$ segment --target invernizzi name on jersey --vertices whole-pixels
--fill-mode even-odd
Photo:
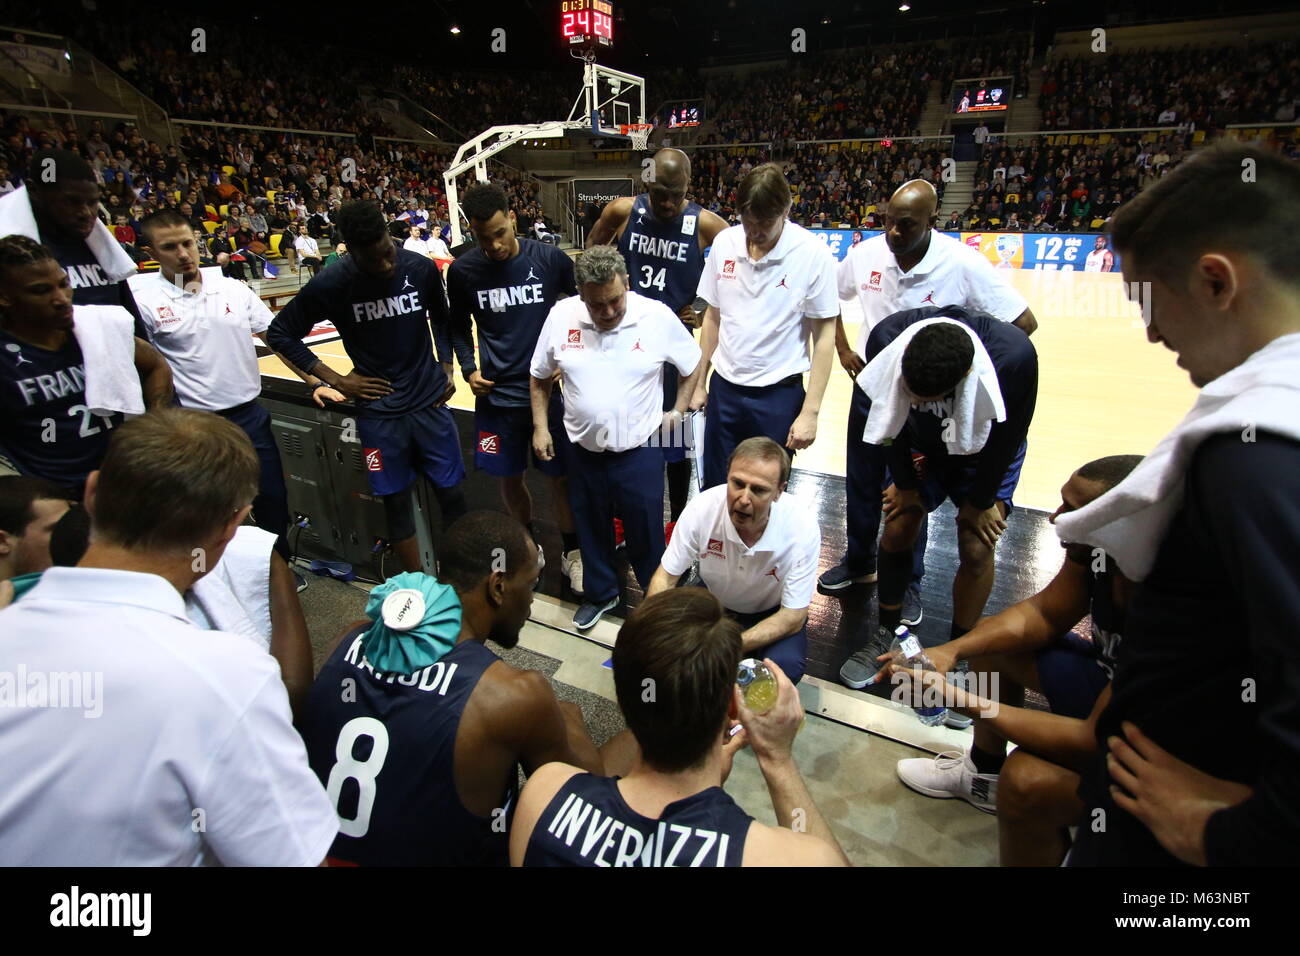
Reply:
[[[716,831],[660,822],[656,830],[648,836],[601,811],[575,794],[570,794],[547,826],[547,831],[572,848],[580,833],[579,855],[602,867],[649,866],[662,867],[685,866],[725,866],[730,835]],[[609,854],[617,841],[618,845],[611,861]]]
[[[648,236],[638,233],[633,233],[630,237],[630,251],[660,258],[686,263],[690,244],[685,241],[673,240]],[[697,241],[692,238],[691,242]]]
[[[84,710],[83,719],[98,719],[103,713],[103,672],[62,672],[28,671],[26,664],[19,664],[16,672],[0,671],[0,708],[60,708]]]
[[[416,687],[424,692],[435,692],[440,696],[445,696],[453,676],[459,665],[454,663],[448,667],[442,660],[408,675],[400,675],[392,672],[385,677],[387,682]],[[382,672],[376,671],[370,663],[360,652],[366,631],[354,638],[345,657],[345,661],[372,674],[376,680],[384,680],[385,676]]]
[[[351,304],[357,322],[373,321],[398,315],[415,313],[423,311],[418,292],[412,292],[394,296]]]
[[[81,893],[77,885],[73,885],[68,893],[56,893],[51,898],[50,925],[57,927],[130,927],[134,936],[148,936],[151,931],[151,894],[147,892],[139,893]]]
[[[44,374],[17,380],[16,384],[22,395],[27,406],[33,406],[38,395],[46,402],[54,401],[72,394],[84,392],[85,384],[84,364],[70,367],[52,374]]]

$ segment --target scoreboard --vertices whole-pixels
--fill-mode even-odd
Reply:
[[[607,0],[560,0],[560,29],[563,42],[567,47],[588,49],[609,48],[613,46],[613,5]]]

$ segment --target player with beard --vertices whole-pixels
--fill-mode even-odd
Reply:
[[[539,550],[521,523],[499,512],[477,511],[458,519],[443,537],[438,580],[416,573],[399,575],[366,608],[372,618],[350,625],[332,645],[310,696],[310,714],[304,732],[311,765],[324,784],[340,816],[340,832],[331,849],[331,862],[365,865],[506,865],[508,823],[514,809],[519,764],[528,773],[556,760],[603,775],[605,762],[589,736],[577,705],[558,702],[547,678],[539,672],[513,668],[484,645],[488,638],[506,650],[515,647],[528,616],[540,569]],[[409,601],[426,610],[413,627],[396,620],[392,605]]]
[[[625,259],[632,291],[667,304],[690,328],[699,327],[700,317],[694,306],[699,279],[704,267],[704,253],[728,224],[720,217],[687,198],[691,182],[690,158],[680,150],[665,147],[653,155],[653,175],[645,195],[616,199],[607,205],[588,238],[587,246],[614,243]],[[680,442],[667,442],[664,448],[670,504],[670,522],[676,522],[685,507],[689,493],[690,463]],[[664,375],[664,411],[670,411],[675,403],[678,381],[676,370],[668,365]]]

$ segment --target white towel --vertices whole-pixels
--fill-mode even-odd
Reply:
[[[1279,338],[1203,388],[1190,412],[1120,484],[1085,507],[1059,517],[1055,525],[1059,537],[1065,542],[1089,544],[1106,552],[1130,580],[1141,581],[1149,574],[1169,524],[1182,502],[1186,469],[1200,442],[1217,433],[1241,433],[1243,440],[1262,430],[1300,442],[1300,332]]]
[[[137,266],[105,225],[97,219],[90,235],[85,241],[87,246],[110,281],[118,282],[137,272]],[[19,234],[40,242],[37,223],[31,208],[29,195],[25,185],[0,198],[0,236]]]
[[[986,443],[994,422],[1006,421],[1005,405],[994,366],[983,344],[973,330],[964,324],[948,318],[937,317],[918,322],[908,327],[876,356],[859,374],[857,381],[872,402],[863,436],[864,442],[877,445],[898,436],[905,424],[912,400],[903,383],[902,360],[905,349],[920,330],[936,323],[952,323],[968,334],[974,346],[972,369],[957,386],[950,415],[954,425],[952,440],[944,440],[949,454],[961,456],[978,453]]]
[[[135,365],[134,319],[125,308],[118,306],[75,305],[73,309],[74,333],[83,355],[86,381],[85,386],[86,404],[92,414],[105,415],[120,412],[130,415],[144,415],[145,405],[139,375]]]
[[[276,540],[275,535],[253,526],[241,526],[228,545],[220,562],[207,574],[196,582],[186,596],[187,615],[194,624],[205,629],[240,634],[268,651],[271,643],[270,589],[270,557]]]

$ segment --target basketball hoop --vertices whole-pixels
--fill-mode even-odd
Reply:
[[[620,133],[630,138],[633,149],[644,150],[648,148],[648,139],[653,128],[652,124],[626,124],[619,127]]]

